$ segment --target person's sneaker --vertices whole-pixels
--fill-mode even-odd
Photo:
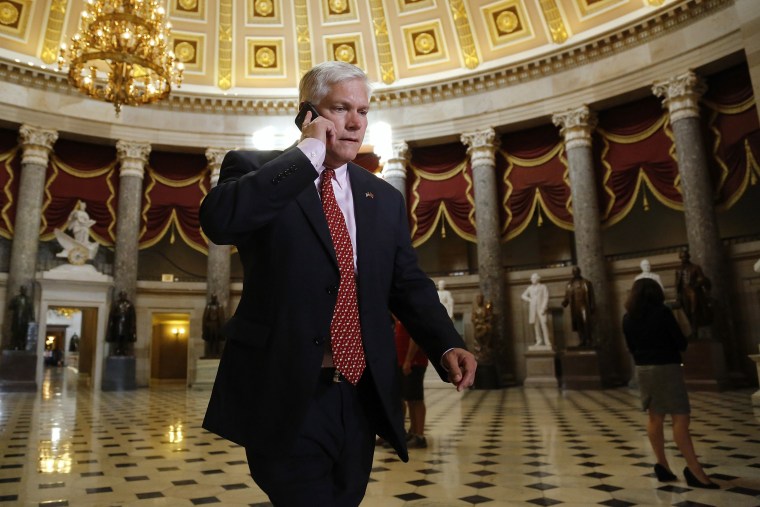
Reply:
[[[427,448],[427,442],[425,436],[413,435],[411,439],[407,443],[407,448]]]

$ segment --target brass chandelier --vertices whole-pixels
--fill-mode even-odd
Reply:
[[[167,98],[173,85],[180,88],[183,77],[184,66],[168,48],[172,25],[165,21],[165,11],[158,0],[87,0],[85,9],[81,14],[79,31],[72,37],[70,49],[61,44],[58,62],[59,71],[68,63],[68,80],[71,85],[92,98],[113,103],[118,117],[123,105],[138,105],[156,102]]]

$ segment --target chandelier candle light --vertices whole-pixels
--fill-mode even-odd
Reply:
[[[61,44],[58,65],[59,71],[68,63],[68,80],[71,85],[93,98],[113,103],[118,117],[122,105],[138,105],[152,103],[165,99],[169,95],[172,85],[180,88],[183,77],[184,64],[177,62],[173,51],[167,49],[171,32],[171,24],[165,21],[165,11],[158,0],[87,0],[85,9],[81,14],[79,31],[72,37],[70,49]]]

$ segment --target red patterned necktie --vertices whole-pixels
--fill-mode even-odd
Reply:
[[[330,327],[333,362],[340,373],[352,384],[357,384],[362,375],[366,363],[363,349],[358,307],[352,243],[343,214],[338,205],[332,185],[332,178],[335,173],[334,169],[325,169],[322,174],[321,187],[322,204],[337,257],[339,267],[340,281],[336,304]]]

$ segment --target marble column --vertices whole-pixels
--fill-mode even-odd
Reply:
[[[467,146],[472,168],[476,223],[479,287],[486,301],[490,300],[493,304],[494,312],[494,333],[495,349],[498,359],[497,368],[501,383],[512,383],[514,379],[512,352],[507,339],[505,273],[502,262],[498,208],[499,204],[495,166],[495,153],[500,143],[494,130],[488,128],[482,130],[461,134],[461,142]]]
[[[706,85],[693,71],[688,72],[654,84],[652,90],[655,95],[661,98],[668,109],[673,133],[678,164],[687,238],[692,262],[700,265],[712,284],[711,294],[714,304],[714,321],[711,331],[713,337],[721,340],[732,349],[733,356],[739,350],[731,346],[733,341],[733,322],[732,318],[730,280],[723,247],[721,242],[714,204],[714,192],[711,181],[707,152],[700,121],[699,100],[706,90]],[[738,363],[731,366],[738,369]],[[734,363],[739,360],[734,356]]]
[[[609,366],[609,371],[601,371],[605,383],[613,383],[619,380],[610,378],[618,360],[618,347],[615,329],[611,320],[612,310],[610,302],[611,292],[608,279],[606,262],[603,253],[601,221],[592,150],[592,133],[597,123],[596,114],[586,106],[554,114],[552,118],[553,123],[559,127],[564,140],[570,179],[576,260],[582,276],[592,282],[595,294],[596,309],[592,322],[592,339],[600,355],[600,364]]]
[[[389,183],[401,193],[406,201],[407,196],[406,194],[407,166],[409,161],[410,155],[408,146],[406,142],[401,141],[393,144],[392,148],[393,152],[393,156],[385,164],[382,171],[383,179]]]
[[[42,206],[49,155],[58,136],[57,131],[22,124],[19,131],[22,149],[21,170],[13,235],[11,247],[10,262],[6,288],[6,302],[18,293],[21,286],[25,286],[29,295],[33,295],[32,285],[35,277],[40,233]],[[6,339],[11,338],[3,336],[3,350],[7,347]]]
[[[231,247],[228,245],[217,245],[209,240],[208,249],[207,274],[207,301],[212,294],[217,296],[218,300],[225,310],[226,315],[230,315],[229,301],[230,297],[230,270],[231,262],[230,253]],[[213,188],[218,182],[221,165],[225,154],[230,150],[218,148],[208,148],[205,153],[211,172],[211,187]]]
[[[151,149],[150,144],[120,140],[116,145],[118,157],[120,164],[120,173],[114,267],[114,276],[115,294],[125,290],[128,299],[134,303],[136,294],[137,276],[138,246],[142,205],[142,195],[144,171]]]

